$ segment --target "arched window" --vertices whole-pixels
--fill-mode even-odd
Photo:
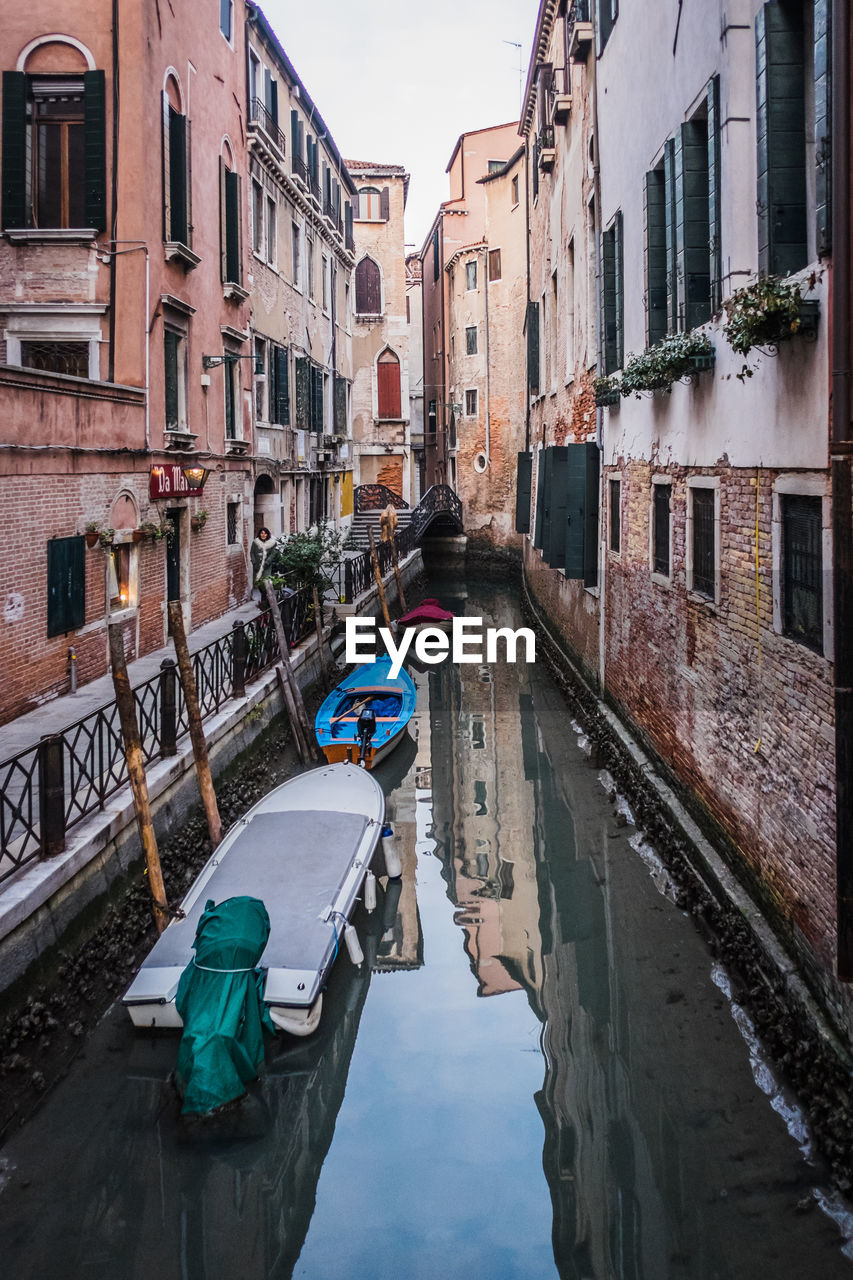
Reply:
[[[164,242],[190,246],[190,229],[191,221],[190,198],[189,126],[184,110],[180,88],[174,75],[169,74],[166,79],[162,95],[162,108],[164,231]]]
[[[365,220],[376,221],[381,220],[381,199],[379,189],[374,187],[366,187],[359,190],[359,210],[358,214],[359,220]]]
[[[378,266],[370,257],[365,257],[358,264],[355,271],[356,314],[361,315],[381,315],[381,274]]]
[[[378,409],[377,415],[379,419],[401,419],[400,363],[398,357],[391,351],[387,349],[378,357],[377,368]]]

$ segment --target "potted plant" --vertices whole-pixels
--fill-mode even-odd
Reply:
[[[815,336],[819,312],[819,300],[804,298],[799,282],[780,279],[776,276],[765,275],[735,292],[724,304],[726,319],[723,332],[729,344],[736,353],[746,356],[755,348],[767,354],[775,354],[779,343],[798,335]],[[753,376],[754,370],[745,362],[737,376],[741,380]],[[813,275],[807,283],[807,288],[812,289],[817,279]]]
[[[98,543],[101,526],[100,522],[88,522],[85,526],[85,538],[87,547],[92,548]]]
[[[99,530],[98,535],[98,540],[103,548],[107,549],[112,546],[115,534],[115,530],[111,527],[104,527]]]
[[[171,521],[167,521],[162,524],[149,521],[143,521],[139,527],[139,531],[143,537],[150,539],[152,541],[158,541],[164,538],[171,530]]]
[[[595,378],[592,383],[596,406],[600,407],[617,405],[620,401],[622,393],[620,379],[615,375],[603,375]]]
[[[685,333],[677,333],[669,335],[637,356],[630,355],[623,371],[621,384],[623,394],[660,391],[670,392],[674,383],[700,370],[713,367],[715,356],[714,346],[706,334],[695,331]]]
[[[202,509],[191,516],[191,528],[196,531],[203,529],[209,516],[209,512],[205,509]]]

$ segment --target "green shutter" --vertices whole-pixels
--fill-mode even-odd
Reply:
[[[613,230],[614,234],[615,301],[616,351],[616,368],[621,369],[624,362],[624,253],[623,216],[621,210],[615,214]]]
[[[48,637],[66,634],[81,627],[85,621],[85,539],[81,536],[51,539],[47,544],[47,579],[48,587],[47,632]]]
[[[541,550],[543,543],[543,536],[544,512],[546,497],[545,474],[545,449],[540,449],[538,458],[537,471],[537,483],[535,501],[534,547]]]
[[[295,392],[296,396],[295,413],[295,425],[298,429],[309,430],[311,425],[310,412],[310,368],[308,359],[304,357],[295,357]]]
[[[18,228],[27,226],[27,127],[26,114],[27,80],[24,72],[4,71],[2,82],[3,101],[2,142],[2,228]]]
[[[602,347],[604,354],[604,372],[609,374],[622,367],[623,359],[623,254],[622,215],[620,210],[615,216],[612,224],[602,235],[602,269],[603,273],[602,292]]]
[[[107,225],[106,172],[106,103],[105,74],[102,69],[83,73],[84,88],[85,174],[85,210],[86,224],[98,231],[104,231]]]
[[[347,435],[347,381],[344,377],[335,376],[335,408],[334,435]]]
[[[646,331],[647,345],[651,346],[665,336],[667,330],[666,251],[664,191],[664,178],[662,165],[645,174],[644,199],[644,274],[646,298]]]
[[[530,533],[530,513],[532,474],[532,455],[528,452],[518,453],[517,466],[516,511],[515,518],[515,531],[521,533]]]
[[[674,139],[667,139],[664,149],[664,202],[665,224],[667,315],[667,332],[676,332],[679,327],[676,228],[676,160]]]
[[[187,244],[187,207],[186,118],[169,106],[169,189],[170,229],[169,240]]]
[[[584,587],[594,587],[598,585],[599,508],[599,489],[600,451],[595,443],[587,442],[576,447],[585,450],[585,506],[583,563],[584,567]]]
[[[301,155],[299,145],[300,141],[299,118],[298,112],[295,109],[291,109],[291,138],[292,156],[296,157]]]
[[[544,515],[543,534],[543,556],[550,567],[563,568],[566,562],[566,541],[568,486],[568,450],[566,446],[555,446],[546,450],[546,487],[548,496]]]
[[[675,134],[672,140],[671,162],[672,166],[672,226],[671,230],[673,254],[671,313],[671,331],[679,331],[685,328],[685,223],[683,157],[683,141],[681,128]]]
[[[706,97],[707,107],[707,160],[708,182],[708,242],[709,264],[709,301],[712,314],[718,312],[722,304],[721,202],[721,146],[720,83],[719,76],[714,76],[709,83]]]
[[[528,302],[526,323],[527,327],[527,357],[528,389],[529,395],[538,395],[540,380],[539,322],[539,304],[535,302]]]
[[[802,6],[768,2],[756,16],[757,119],[759,270],[784,276],[806,265],[808,255],[806,206],[804,68]]]
[[[598,564],[599,484],[600,456],[598,447],[593,443],[574,443],[567,446],[567,508],[566,512],[565,577],[575,580],[583,580],[585,587],[596,586],[598,581]]]
[[[681,157],[677,186],[679,276],[682,282],[684,310],[684,326],[688,331],[706,322],[710,317],[709,200],[708,163],[708,129],[707,120],[689,120],[680,127]]]
[[[321,368],[313,367],[311,371],[311,424],[312,430],[319,434],[323,434],[324,424],[323,379],[323,372]]]
[[[831,7],[827,0],[814,0],[814,91],[816,190],[816,236],[817,252],[822,255],[827,254],[831,247],[831,49],[832,45],[831,18]]]
[[[240,178],[238,174],[226,169],[225,176],[225,188],[226,280],[239,284],[242,278],[240,244]]]
[[[280,347],[274,347],[275,377],[275,423],[286,426],[290,422],[289,399],[288,352],[286,348]]]

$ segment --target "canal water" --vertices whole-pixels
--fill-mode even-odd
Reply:
[[[842,1204],[828,1195],[795,1104],[778,1090],[748,1023],[692,924],[667,895],[667,877],[608,778],[591,763],[582,734],[543,665],[476,664],[415,670],[419,701],[408,742],[379,767],[404,867],[400,882],[381,882],[376,911],[358,921],[367,961],[357,969],[344,953],[332,973],[320,1030],[311,1040],[271,1043],[262,1077],[236,1112],[215,1123],[181,1122],[168,1080],[177,1041],[136,1035],[120,1006],[108,1011],[73,1069],[32,1120],[0,1150],[0,1253],[3,1272],[17,1280],[96,1277],[114,1280],[217,1280],[301,1277],[310,1280],[551,1280],[740,1280],[758,1275],[783,1280],[853,1278],[851,1226]],[[489,625],[522,625],[515,599],[472,584],[462,596],[444,584],[435,591],[452,607]]]

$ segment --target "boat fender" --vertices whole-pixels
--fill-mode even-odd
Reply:
[[[374,874],[370,871],[368,871],[365,878],[364,889],[364,901],[365,909],[369,912],[375,911],[377,898],[376,891],[376,879]]]
[[[363,952],[358,937],[356,929],[351,922],[347,922],[344,931],[344,938],[351,961],[354,965],[359,966],[363,963],[364,959]]]
[[[394,832],[390,825],[386,825],[382,832],[382,842],[387,874],[392,880],[400,877],[402,873],[402,862],[393,841]]]

